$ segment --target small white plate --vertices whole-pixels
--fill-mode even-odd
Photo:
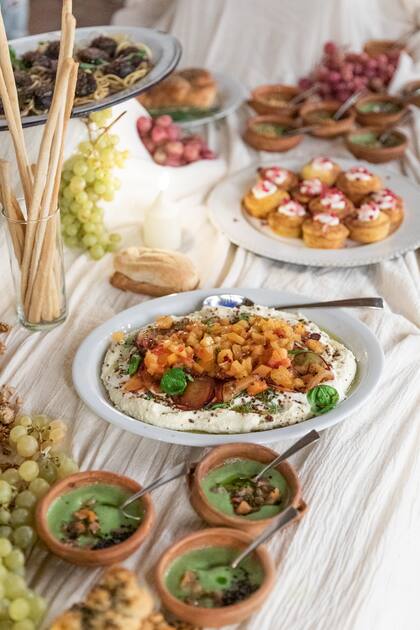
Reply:
[[[218,93],[217,97],[219,109],[215,112],[190,121],[181,121],[177,123],[184,128],[192,128],[211,123],[226,117],[238,109],[245,100],[247,96],[247,92],[244,86],[238,80],[231,76],[218,72],[211,72],[217,83],[218,89]]]
[[[121,312],[97,328],[83,341],[76,354],[73,365],[73,383],[80,397],[90,409],[100,417],[119,428],[141,436],[170,443],[202,447],[235,442],[271,443],[277,440],[297,438],[313,429],[321,430],[343,421],[365,403],[378,384],[383,369],[384,359],[381,347],[373,334],[363,323],[339,309],[299,309],[303,314],[340,339],[355,355],[358,365],[358,372],[349,397],[333,410],[325,414],[288,427],[238,434],[211,434],[170,430],[154,426],[130,417],[114,407],[109,400],[100,378],[103,359],[111,340],[112,333],[119,330],[129,331],[143,326],[153,321],[157,316],[169,314],[176,315],[188,314],[200,308],[203,299],[211,294],[230,293],[245,295],[261,306],[314,301],[292,293],[265,289],[221,288],[193,291],[151,300]]]
[[[124,26],[96,26],[77,28],[75,36],[75,49],[87,44],[93,39],[101,35],[125,35],[133,42],[144,43],[149,47],[152,53],[152,69],[148,74],[130,87],[108,96],[100,101],[94,101],[75,107],[72,112],[72,117],[84,116],[91,112],[120,103],[137,95],[159,82],[174,70],[180,59],[182,50],[181,45],[175,37],[169,34],[148,28]],[[21,38],[9,41],[9,45],[15,50],[18,56],[30,50],[35,50],[40,42],[49,41],[60,39],[61,31],[55,31]],[[38,115],[29,115],[22,117],[23,128],[43,124],[47,118],[47,113]],[[4,118],[0,118],[0,131],[7,129],[7,123]]]
[[[255,181],[257,168],[261,163],[255,164],[223,180],[214,187],[208,198],[208,206],[211,220],[233,243],[259,255],[276,260],[303,265],[323,267],[351,267],[375,263],[395,257],[420,246],[420,214],[418,207],[420,196],[420,188],[405,177],[385,168],[361,161],[331,158],[345,170],[356,164],[362,165],[381,177],[385,187],[389,188],[402,197],[405,205],[405,218],[399,229],[393,234],[382,241],[366,245],[359,245],[347,240],[348,246],[340,250],[325,250],[306,247],[302,239],[294,239],[277,236],[269,227],[262,225],[260,221],[249,216],[241,207],[241,199]],[[310,161],[311,155],[304,159],[276,157],[264,160],[264,164],[276,164],[292,170],[299,171],[305,162]]]

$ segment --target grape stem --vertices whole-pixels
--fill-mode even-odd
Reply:
[[[107,127],[106,126],[92,144],[96,144],[100,138],[108,132],[114,125],[117,122],[128,112],[125,110],[118,115]]]

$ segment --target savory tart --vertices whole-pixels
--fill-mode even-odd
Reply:
[[[208,433],[242,433],[295,424],[332,408],[345,397],[355,375],[356,361],[351,351],[319,328],[316,324],[297,314],[282,312],[262,306],[232,308],[220,307],[208,308],[181,317],[163,316],[154,323],[127,334],[118,333],[109,347],[103,363],[101,377],[110,399],[115,407],[132,417],[157,426],[184,431],[200,431]]]
[[[347,217],[346,224],[350,231],[350,238],[361,243],[372,243],[382,240],[388,236],[390,231],[391,221],[388,215],[381,211],[378,204],[373,201],[368,201],[359,208],[353,216]]]
[[[393,233],[401,224],[404,218],[404,203],[402,198],[389,189],[385,188],[367,197],[367,201],[371,200],[377,204],[380,210],[388,216],[391,222],[390,229],[390,233]]]
[[[309,203],[309,211],[314,215],[322,213],[329,213],[334,215],[341,219],[353,212],[354,207],[351,201],[344,195],[342,191],[337,188],[328,188]]]
[[[306,205],[313,199],[318,196],[322,194],[325,189],[325,184],[323,184],[321,180],[317,178],[311,179],[305,179],[299,182],[298,186],[291,191],[291,194],[294,199],[300,203]]]
[[[278,188],[283,190],[288,191],[292,188],[297,184],[298,180],[297,176],[291,171],[287,169],[275,166],[271,166],[269,167],[262,167],[258,168],[258,173],[261,179],[270,181],[275,184]]]
[[[243,204],[248,213],[253,216],[259,218],[265,218],[273,209],[277,207],[282,200],[289,199],[288,193],[278,188],[276,184],[269,180],[265,179],[260,179],[246,194],[243,199]]]
[[[306,210],[299,202],[292,200],[284,200],[278,207],[277,209],[269,213],[268,218],[268,224],[274,232],[281,236],[296,238],[300,238],[302,234],[302,225],[306,215]]]
[[[305,220],[302,227],[303,239],[306,245],[311,248],[330,249],[339,249],[344,247],[346,239],[349,234],[349,230],[342,224],[337,216],[329,213],[319,213],[312,218]]]
[[[320,156],[313,159],[302,168],[301,173],[302,179],[312,179],[316,178],[331,187],[335,182],[341,170],[340,166],[328,158]]]
[[[344,172],[340,173],[337,179],[337,186],[353,203],[357,205],[362,201],[364,197],[371,193],[379,191],[382,187],[382,183],[380,178],[365,168],[360,166],[355,166]]]

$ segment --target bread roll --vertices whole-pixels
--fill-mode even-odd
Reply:
[[[115,287],[120,289],[153,296],[161,296],[195,289],[199,283],[198,273],[190,259],[186,256],[178,252],[151,248],[130,247],[119,252],[114,255],[114,266],[115,272],[111,278],[111,284]]]

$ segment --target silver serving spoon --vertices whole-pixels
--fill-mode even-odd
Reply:
[[[294,454],[316,440],[320,439],[320,435],[316,430],[312,430],[300,439],[288,449],[281,454],[272,461],[266,466],[255,476],[250,480],[255,483],[271,469],[281,462],[287,459]]]
[[[401,118],[401,119],[381,133],[378,137],[378,139],[380,143],[384,143],[388,138],[394,131],[396,127],[401,125],[407,122],[411,116],[411,110],[408,110]]]
[[[233,569],[237,568],[240,563],[260,545],[268,540],[277,532],[283,528],[299,515],[299,511],[291,505],[283,511],[274,522],[264,529],[262,533],[249,545],[228,565]]]
[[[333,115],[333,120],[339,120],[347,110],[351,108],[353,104],[357,101],[366,90],[362,89],[352,94],[339,108]]]
[[[304,308],[316,308],[345,307],[364,307],[381,309],[385,306],[382,297],[370,297],[366,298],[356,298],[319,302],[314,302],[271,306],[275,310],[282,310]],[[203,300],[203,306],[214,307],[223,306],[233,308],[241,306],[247,306],[251,307],[255,305],[253,301],[247,297],[235,294],[221,294],[217,295],[210,295]]]

